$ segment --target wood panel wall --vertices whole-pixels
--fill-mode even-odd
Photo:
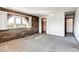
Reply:
[[[39,30],[39,17],[32,17],[32,27],[38,34]]]

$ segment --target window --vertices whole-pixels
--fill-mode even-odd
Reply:
[[[31,20],[32,22],[31,18],[28,18],[28,19],[24,17],[14,15],[10,15],[9,13],[8,18],[8,24],[9,28],[31,28],[32,26]]]
[[[8,24],[9,28],[13,28],[14,26],[14,16],[10,16],[12,17],[8,18]]]

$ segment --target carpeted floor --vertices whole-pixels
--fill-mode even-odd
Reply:
[[[79,50],[79,48],[76,41],[74,37],[72,36],[61,37],[52,35],[40,34],[36,34],[28,37],[23,38],[10,41],[2,43],[0,43],[0,51],[2,52],[6,52],[4,51],[9,52],[78,52]]]

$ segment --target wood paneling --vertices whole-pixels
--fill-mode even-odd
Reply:
[[[32,17],[32,27],[37,33],[39,30],[39,18],[37,17]]]
[[[23,38],[37,33],[33,30],[35,29],[31,29],[21,28],[19,29],[14,29],[6,31],[0,31],[0,43],[3,42],[4,42],[16,39],[21,38]]]
[[[0,6],[0,11],[8,12],[12,13],[19,14],[27,16],[35,16],[33,15],[22,12],[17,11],[5,8],[1,7]],[[35,17],[37,17],[36,15]]]

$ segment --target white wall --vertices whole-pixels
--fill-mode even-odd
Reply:
[[[2,11],[0,11],[0,30],[4,30],[8,29],[7,22],[7,13]]]
[[[79,7],[76,11],[74,23],[74,34],[76,38],[78,41],[79,43]]]
[[[55,12],[57,13],[53,13],[52,15],[47,16],[46,24],[47,22],[46,26],[47,24],[46,30],[46,34],[48,34],[60,36],[65,36],[65,28],[64,30],[65,26],[65,23],[64,25],[65,22],[64,23],[65,18],[64,16],[64,12]]]
[[[41,27],[42,29],[41,24],[42,26],[41,19],[43,17],[39,17],[39,33],[42,33],[42,30]]]

